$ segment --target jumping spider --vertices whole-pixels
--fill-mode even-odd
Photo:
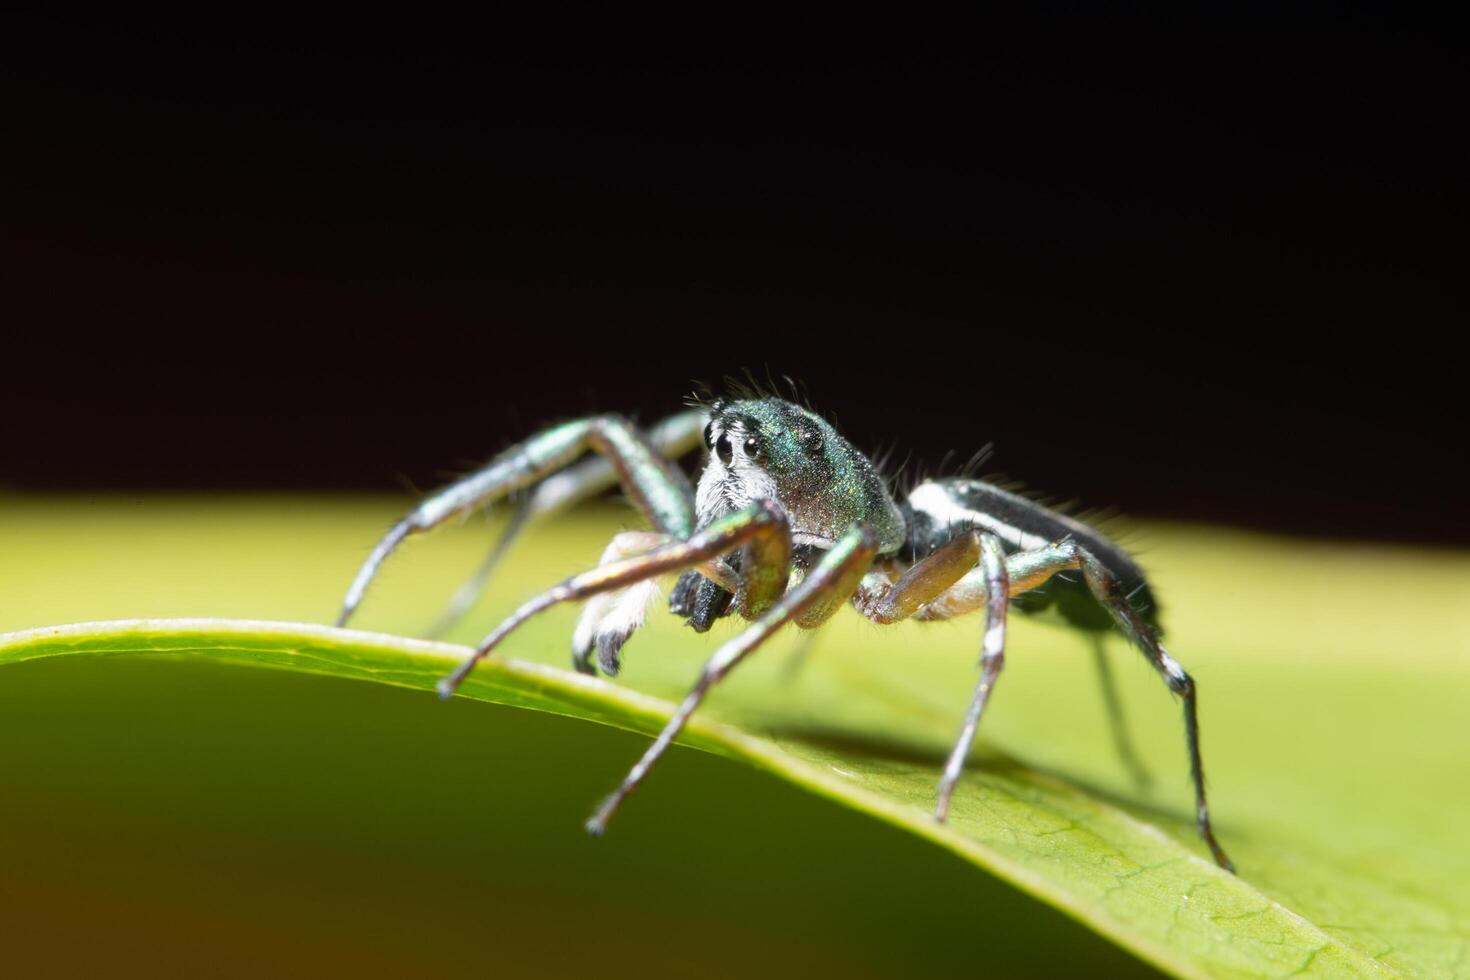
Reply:
[[[1199,831],[1220,867],[1233,870],[1210,825],[1200,756],[1195,683],[1161,644],[1149,585],[1130,555],[1091,527],[984,481],[968,478],[926,479],[898,504],[871,462],[817,414],[787,400],[755,396],[716,400],[669,418],[645,433],[619,416],[592,417],[558,425],[500,454],[485,467],[430,496],[389,531],[363,565],[346,596],[338,624],[346,624],[382,562],[404,539],[524,489],[528,492],[501,545],[457,598],[451,617],[476,593],[507,540],[531,519],[551,513],[617,482],[655,530],[616,534],[597,568],[566,580],[525,603],[482,641],[472,655],[438,687],[448,698],[477,663],[527,618],[559,602],[587,599],[573,638],[573,664],[581,672],[618,674],[621,649],[642,623],[660,575],[682,572],[670,597],[670,610],[701,632],[732,611],[752,624],[713,653],[692,689],[649,749],[586,824],[597,835],[676,737],[709,690],[787,622],[808,630],[824,623],[847,600],[874,623],[948,619],[982,609],[985,617],[980,678],[938,787],[935,817],[943,821],[984,708],[1003,666],[1007,608],[1013,602],[1025,613],[1046,605],[1076,628],[1096,633],[1117,624],[1182,701]],[[705,467],[694,488],[674,461],[703,439]]]

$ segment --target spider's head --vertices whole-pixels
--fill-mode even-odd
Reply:
[[[904,541],[903,519],[871,462],[842,437],[828,422],[797,404],[774,398],[714,401],[709,407],[709,420],[704,433],[709,458],[698,484],[697,501],[700,527],[760,499],[777,501],[789,515],[795,543],[826,547],[855,523],[863,522],[879,538],[882,551],[896,550]]]

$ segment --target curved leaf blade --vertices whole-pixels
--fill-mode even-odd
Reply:
[[[690,726],[683,744],[740,760],[932,841],[1081,920],[1152,963],[1184,976],[1392,976],[1385,964],[1294,913],[1243,880],[1223,873],[1183,842],[1123,808],[1048,774],[999,756],[986,756],[959,787],[949,824],[936,824],[929,815],[936,769],[927,753],[892,741],[859,742],[838,733],[767,724],[759,737],[719,719],[740,715],[716,704]],[[217,662],[345,677],[426,690],[468,650],[459,646],[299,624],[220,620],[137,620],[39,629],[0,636],[0,665],[47,657],[133,655],[205,658]],[[508,659],[483,664],[462,691],[465,697],[559,714],[647,733],[658,729],[671,711],[670,703],[617,685],[540,664]],[[619,819],[637,819],[634,806]],[[609,789],[620,774],[608,773]]]

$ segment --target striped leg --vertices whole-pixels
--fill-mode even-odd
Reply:
[[[793,620],[805,628],[817,626],[834,612],[853,592],[871,564],[876,551],[876,543],[867,531],[859,525],[840,538],[798,585],[779,599],[742,633],[718,649],[704,667],[698,680],[654,742],[633,767],[617,790],[603,801],[586,824],[589,834],[602,835],[610,819],[624,800],[635,790],[678,735],[711,688],[726,676],[742,660],[782,626]]]
[[[738,548],[744,548],[740,581],[726,583],[737,586],[742,615],[752,619],[767,611],[785,592],[791,561],[790,530],[784,513],[774,503],[761,501],[718,520],[685,540],[677,540],[644,554],[604,564],[562,582],[523,604],[500,624],[455,671],[437,685],[441,697],[450,697],[478,662],[488,655],[505,637],[531,617],[556,604],[619,590],[670,572],[696,566],[708,567],[712,574],[721,574],[708,562]]]
[[[914,615],[955,588],[959,582],[975,579],[983,590],[980,594],[987,612],[982,644],[981,674],[959,735],[944,768],[937,794],[935,817],[942,822],[947,816],[951,798],[973,742],[982,713],[1003,667],[1007,607],[1011,589],[1002,543],[993,535],[973,529],[963,532],[909,569],[890,587],[882,576],[871,576],[856,598],[856,605],[867,617],[878,623],[893,623]]]
[[[625,420],[611,415],[564,423],[504,452],[484,468],[432,495],[396,524],[379,543],[362,566],[347,593],[336,625],[346,625],[382,563],[409,535],[424,532],[491,503],[563,469],[591,449],[608,460],[633,503],[657,530],[678,538],[688,537],[695,527],[694,498],[688,480],[674,463],[660,454],[650,440]]]
[[[1141,650],[1172,691],[1182,699],[1191,775],[1195,790],[1197,827],[1218,865],[1233,873],[1235,868],[1214,835],[1207,803],[1198,729],[1197,688],[1191,677],[1163,646],[1154,630],[1141,617],[1129,602],[1121,583],[1103,564],[1087,551],[1069,541],[1053,546],[1063,553],[1070,551],[1083,573],[1086,582],[1099,603],[1109,610],[1119,626]]]
[[[972,744],[983,711],[1004,664],[1004,652],[1006,617],[1009,599],[1009,580],[1004,555],[998,540],[991,535],[983,535],[980,570],[987,582],[986,623],[983,638],[980,679],[977,684],[959,736],[947,762],[940,781],[935,813],[936,819],[942,822],[947,817],[950,801]]]
[[[1058,572],[1079,569],[1094,599],[1110,613],[1118,626],[1136,645],[1170,688],[1183,701],[1186,741],[1196,802],[1197,827],[1218,865],[1233,873],[1235,869],[1215,837],[1207,804],[1198,732],[1197,689],[1192,679],[1162,645],[1156,631],[1146,623],[1130,603],[1119,580],[1096,556],[1069,538],[1037,549],[1014,553],[1006,559],[1011,596],[1039,587]],[[917,619],[944,619],[970,611],[986,600],[986,584],[972,572],[916,614]]]

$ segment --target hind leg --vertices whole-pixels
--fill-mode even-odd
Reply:
[[[1003,663],[1004,610],[997,615],[998,590],[1012,597],[1045,584],[1053,575],[1066,570],[1080,570],[1092,595],[1108,612],[1183,703],[1187,747],[1196,802],[1196,820],[1199,831],[1219,866],[1233,872],[1233,865],[1215,838],[1206,798],[1197,717],[1197,689],[1192,679],[1164,648],[1155,630],[1134,610],[1117,576],[1085,548],[1070,539],[1015,553],[1004,559],[1005,575],[1001,578],[982,566],[963,572],[964,564],[988,536],[970,530],[974,544],[960,535],[908,570],[897,584],[887,585],[885,579],[859,593],[859,608],[872,617],[912,615],[921,620],[949,619],[984,607],[987,612],[987,638],[998,621],[1002,635],[993,649],[987,641],[988,668],[982,659],[982,674],[961,739],[946,769],[946,777],[964,761],[958,750],[969,741]]]
[[[1218,865],[1233,872],[1233,865],[1215,838],[1207,802],[1199,737],[1197,688],[1192,678],[1165,649],[1157,633],[1132,606],[1119,579],[1105,564],[1075,541],[1069,539],[1010,555],[1006,561],[1012,595],[1040,586],[1060,571],[1080,570],[1093,597],[1109,614],[1183,703],[1186,743],[1195,797],[1197,827]],[[974,607],[979,585],[969,576],[923,610],[938,619]]]

